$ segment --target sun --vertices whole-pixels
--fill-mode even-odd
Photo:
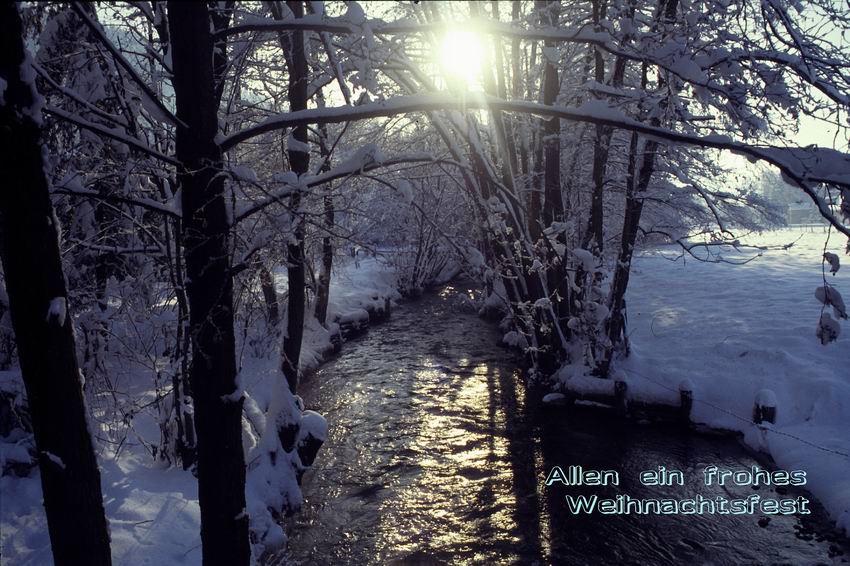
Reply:
[[[449,30],[446,34],[440,47],[439,62],[448,78],[465,80],[467,85],[477,82],[482,66],[483,52],[483,46],[480,36],[471,32],[456,30]]]

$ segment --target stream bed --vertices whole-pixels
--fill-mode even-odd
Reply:
[[[754,493],[779,498],[811,497],[797,488],[705,486],[701,470],[710,465],[736,470],[767,465],[763,459],[743,447],[735,437],[692,433],[673,425],[643,424],[618,419],[612,412],[580,407],[534,409],[527,400],[516,354],[497,345],[499,330],[473,314],[458,312],[457,287],[447,286],[440,292],[400,306],[388,321],[347,345],[341,354],[303,382],[301,392],[307,406],[322,413],[329,422],[329,437],[303,484],[304,509],[290,520],[289,549],[270,564],[364,565],[499,564],[816,564],[847,563],[850,558],[849,544],[833,530],[816,500],[811,502],[812,515],[641,515],[571,514],[564,495],[612,498],[624,493],[634,498],[746,497]],[[618,471],[620,482],[617,486],[545,486],[546,477],[554,466]],[[684,486],[645,487],[638,479],[641,471],[659,467],[684,471]]]

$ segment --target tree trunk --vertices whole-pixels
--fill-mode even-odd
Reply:
[[[279,305],[273,275],[264,265],[259,268],[259,276],[261,285],[261,289],[267,309],[267,319],[270,325],[276,326],[279,320]]]
[[[248,516],[245,512],[245,466],[241,435],[242,397],[234,400],[230,396],[237,390],[233,306],[233,293],[229,249],[229,226],[226,208],[222,154],[214,139],[217,132],[218,99],[216,90],[210,16],[204,3],[172,2],[168,4],[177,116],[185,125],[177,128],[176,155],[182,164],[177,179],[182,190],[185,261],[190,316],[189,329],[192,340],[190,378],[195,405],[195,422],[197,437],[197,469],[201,515],[201,539],[204,564],[236,566],[249,564]]]
[[[21,77],[34,77],[34,71],[25,59],[21,20],[16,4],[4,3],[0,11],[0,75],[6,84],[0,114],[4,150],[2,166],[6,185],[0,193],[0,244],[13,328],[16,335],[20,364],[29,404],[38,454],[45,509],[55,565],[111,565],[108,527],[104,512],[99,471],[88,425],[82,389],[83,380],[76,357],[72,318],[66,311],[67,293],[58,244],[57,223],[50,200],[40,137],[40,116],[34,84],[27,84]]]
[[[542,143],[544,156],[544,198],[543,219],[544,227],[548,227],[554,222],[562,222],[564,218],[564,210],[560,187],[561,170],[560,165],[560,118],[541,119]],[[555,105],[560,88],[557,65],[544,57],[545,62],[543,80],[543,90],[542,103],[548,105]],[[555,2],[542,2],[538,0],[537,8],[540,12],[541,23],[557,28],[559,5]],[[556,44],[552,42],[545,42],[545,47],[554,48]]]
[[[608,344],[600,366],[600,374],[607,375],[614,355],[624,339],[625,327],[625,303],[624,298],[629,281],[630,269],[644,203],[642,195],[647,189],[654,173],[658,143],[652,140],[646,140],[643,149],[643,154],[639,155],[639,136],[634,132],[631,137],[626,185],[626,203],[620,249],[609,296],[609,317],[606,330],[608,338]],[[647,66],[644,62],[642,73],[641,89],[645,91],[647,83]],[[657,126],[660,122],[657,118],[650,121]]]
[[[543,195],[545,203],[542,220],[544,228],[548,228],[557,222],[566,221],[561,186],[561,136],[560,119],[553,118],[548,120],[541,120],[543,172]],[[548,250],[549,267],[547,271],[547,282],[556,315],[554,323],[560,326],[562,332],[568,335],[571,331],[565,324],[561,326],[561,319],[566,318],[570,289],[564,268],[565,263],[550,246]],[[544,66],[542,100],[543,104],[555,105],[560,91],[560,83],[556,64],[544,58],[545,62]],[[538,10],[541,24],[557,28],[560,6],[555,2],[537,0],[536,6]],[[565,231],[558,231],[557,238],[560,244],[567,245]],[[556,333],[551,333],[552,348],[557,348]],[[555,48],[554,42],[545,42],[545,47]]]
[[[320,324],[325,325],[327,321],[327,315],[329,300],[329,293],[333,262],[333,248],[331,235],[329,233],[323,236],[322,243],[322,263],[319,278],[319,282],[316,301],[315,315]],[[323,196],[324,216],[324,221],[325,227],[331,229],[334,225],[334,207],[333,198],[329,193]]]
[[[519,167],[524,179],[525,183],[528,184],[529,167],[526,119],[524,116],[515,116],[513,123],[513,132],[518,137],[519,141],[520,162]],[[519,100],[522,95],[522,85],[523,77],[521,71],[521,63],[522,49],[519,38],[513,38],[511,45],[512,93],[513,98]],[[520,19],[521,2],[511,2],[512,18],[512,24],[517,25]],[[537,218],[529,212],[529,222],[534,222]]]
[[[642,193],[646,191],[654,173],[658,144],[655,140],[646,140],[642,152],[639,152],[637,133],[632,133],[630,145],[627,179],[626,183],[627,195],[620,249],[609,296],[609,316],[606,329],[608,342],[599,367],[600,374],[604,376],[608,374],[615,353],[625,339],[625,298],[630,274],[630,268],[642,213],[643,201]],[[666,0],[659,3],[657,17],[665,25],[672,25],[675,21],[679,0]],[[646,91],[648,82],[648,65],[644,62],[642,66],[641,91]],[[651,126],[660,126],[661,120],[654,116],[650,121]],[[664,82],[659,76],[659,90],[663,90]],[[667,101],[662,99],[661,104],[666,105]]]
[[[606,126],[596,125],[596,139],[594,144],[592,177],[593,185],[589,231],[585,241],[585,247],[592,242],[596,253],[601,256],[604,245],[604,207],[603,195],[605,170],[607,163],[612,129]],[[595,63],[595,80],[597,84],[604,84],[604,68],[605,64],[601,49],[597,47],[593,47]],[[593,18],[595,29],[599,30],[599,23],[602,18],[606,2],[599,0],[593,0]]]
[[[299,218],[301,202],[301,194],[296,191],[290,198],[290,206],[291,214],[295,215],[295,241],[287,246],[288,296],[287,327],[283,342],[283,354],[282,369],[293,395],[297,391],[300,354],[302,344],[305,313],[305,228],[303,220]],[[289,100],[291,112],[306,109],[307,101],[308,73],[303,32],[298,31],[290,33],[289,50]],[[308,172],[309,162],[309,152],[289,150],[288,154],[291,170],[300,177]],[[291,136],[299,142],[307,144],[307,126],[303,125],[294,128]],[[304,14],[304,7],[302,1],[291,1],[286,3],[296,18],[301,18]]]
[[[324,186],[323,205],[323,217],[324,227],[326,231],[322,239],[321,258],[321,265],[316,295],[315,316],[320,324],[326,325],[329,300],[330,284],[333,265],[333,243],[332,232],[335,222],[335,215],[334,202],[330,184]],[[321,171],[325,172],[331,169],[331,150],[328,146],[328,133],[326,124],[319,124],[320,137],[319,141],[320,153],[323,159]],[[318,107],[325,107],[325,99],[321,87],[316,94],[316,98]]]

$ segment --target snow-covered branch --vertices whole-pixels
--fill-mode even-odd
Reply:
[[[33,61],[33,67],[36,71],[51,87],[82,106],[87,110],[95,114],[101,118],[108,120],[118,125],[126,127],[127,123],[125,119],[121,117],[107,112],[101,109],[84,99],[79,93],[56,82],[43,67]]]
[[[456,161],[436,158],[433,154],[423,153],[412,153],[386,157],[382,156],[376,146],[370,144],[362,148],[346,161],[327,171],[319,174],[307,176],[301,179],[286,183],[263,199],[249,204],[239,209],[234,217],[234,223],[240,222],[270,205],[281,201],[296,191],[324,184],[346,177],[406,163],[434,163],[449,164],[461,167]]]
[[[250,32],[308,31],[361,35],[367,27],[374,35],[401,35],[424,34],[444,31],[449,28],[463,29],[465,31],[503,36],[517,39],[595,44],[603,46],[614,38],[606,32],[596,32],[585,26],[566,28],[547,27],[528,29],[490,20],[470,20],[449,24],[438,22],[422,23],[411,20],[400,20],[389,22],[379,19],[366,19],[361,23],[357,24],[347,17],[329,17],[316,14],[297,19],[278,20],[258,18],[252,19],[218,32],[215,37],[225,37]]]
[[[172,206],[150,199],[128,197],[116,194],[108,193],[102,193],[89,189],[62,186],[54,188],[51,192],[55,194],[62,194],[70,196],[93,198],[113,202],[128,204],[141,207],[150,211],[159,213],[176,218],[180,218],[181,214],[179,210]]]
[[[577,107],[550,106],[535,102],[509,101],[481,94],[470,94],[462,99],[448,92],[403,96],[353,107],[349,106],[306,110],[275,115],[256,125],[244,129],[222,139],[220,145],[226,152],[241,142],[268,132],[310,123],[336,123],[392,116],[413,112],[427,112],[441,110],[493,110],[529,114],[608,126],[636,132],[660,141],[731,151],[753,160],[765,161],[779,168],[786,177],[801,187],[817,205],[822,215],[840,231],[850,238],[850,228],[845,226],[834,216],[829,207],[815,192],[812,186],[821,183],[833,184],[850,189],[850,155],[830,149],[817,147],[795,148],[750,145],[723,135],[700,136],[678,132],[670,129],[648,125],[626,116],[621,110],[611,107],[602,101],[592,101]]]
[[[77,15],[86,25],[102,44],[112,55],[117,63],[129,74],[132,79],[141,90],[144,97],[156,107],[164,120],[175,126],[182,124],[172,112],[153,91],[150,87],[139,75],[133,66],[123,55],[106,35],[100,25],[91,19],[84,9],[80,6],[79,2],[71,2],[71,6]]]
[[[163,154],[140,141],[128,135],[125,131],[115,128],[110,128],[106,126],[92,122],[58,108],[51,106],[44,107],[44,112],[88,130],[125,144],[146,154],[162,161],[176,166],[180,164],[176,158]]]

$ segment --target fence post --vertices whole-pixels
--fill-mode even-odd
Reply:
[[[753,417],[753,421],[757,424],[761,424],[766,421],[772,424],[775,423],[777,410],[777,399],[775,393],[768,389],[762,389],[757,393],[754,406]]]
[[[694,387],[692,382],[688,379],[685,379],[679,383],[680,403],[680,418],[682,422],[686,424],[690,422],[690,415],[693,404],[693,391]]]
[[[625,417],[627,413],[627,400],[626,396],[627,392],[627,385],[625,381],[619,380],[614,383],[615,401],[615,406],[617,414],[622,417]]]

